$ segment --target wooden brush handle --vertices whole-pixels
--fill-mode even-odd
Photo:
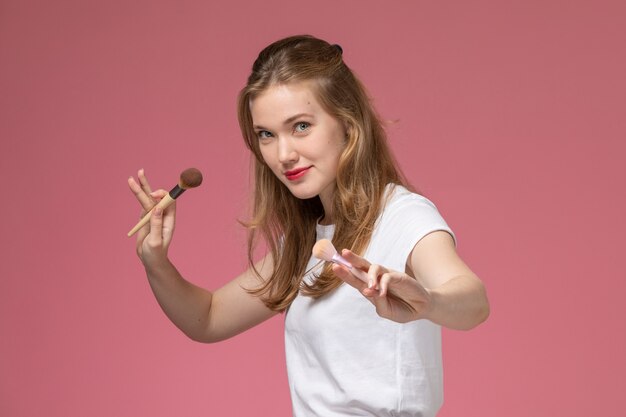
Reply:
[[[146,213],[140,221],[128,232],[127,236],[130,237],[133,235],[146,224],[148,223],[155,208],[160,207],[158,208],[164,209],[170,205],[175,201],[169,193],[159,201],[150,211]]]

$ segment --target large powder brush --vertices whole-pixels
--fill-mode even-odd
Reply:
[[[197,168],[189,168],[181,173],[179,183],[147,213],[142,218],[128,233],[128,238],[134,234],[146,224],[148,223],[155,208],[159,208],[164,209],[173,203],[185,190],[197,187],[201,184],[203,179],[202,174]]]
[[[349,270],[356,277],[366,283],[370,281],[367,273],[355,267],[338,253],[331,241],[326,239],[322,239],[317,241],[312,250],[313,256],[324,261],[342,265]]]

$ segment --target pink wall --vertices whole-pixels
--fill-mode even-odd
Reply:
[[[205,184],[181,199],[173,259],[187,278],[210,289],[218,287],[244,267],[244,233],[235,221],[246,214],[249,160],[238,132],[234,104],[256,53],[269,42],[289,34],[310,33],[343,45],[346,61],[363,77],[384,117],[397,122],[390,127],[391,142],[409,178],[435,201],[459,237],[461,254],[487,284],[492,305],[490,321],[471,333],[445,331],[446,402],[440,416],[524,417],[529,416],[622,416],[626,405],[625,275],[621,263],[625,220],[626,58],[623,2],[598,1],[472,1],[403,2],[321,1],[306,3],[273,0],[260,2],[152,1],[0,1],[0,167],[5,199],[2,209],[0,283],[0,416],[287,416],[290,410],[282,341],[282,316],[220,345],[200,345],[188,340],[166,320],[154,300],[126,232],[137,219],[137,208],[125,180],[143,166],[156,184],[169,189],[182,169],[197,165],[205,172]]]

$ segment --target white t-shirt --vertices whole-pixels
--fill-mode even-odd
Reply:
[[[320,299],[298,295],[288,309],[285,320],[286,359],[294,416],[411,416],[434,417],[443,402],[443,381],[440,326],[426,320],[419,320],[404,324],[397,323],[378,316],[373,305],[351,286],[344,284]],[[387,190],[393,194],[378,220],[370,243],[364,255],[369,261],[397,271],[404,271],[408,256],[418,241],[430,232],[442,230],[452,233],[434,205],[424,197],[410,192],[402,186],[389,186]],[[317,225],[317,239],[332,238],[334,227]],[[313,268],[319,261],[312,257],[306,270]],[[304,279],[315,279],[309,274]]]

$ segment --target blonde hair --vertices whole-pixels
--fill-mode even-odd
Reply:
[[[248,261],[253,270],[258,274],[253,264],[253,252],[260,235],[264,238],[274,262],[273,274],[257,288],[247,290],[260,297],[270,309],[284,312],[299,292],[314,297],[324,296],[342,283],[327,265],[312,284],[301,282],[315,241],[317,220],[325,214],[319,197],[301,200],[293,196],[284,184],[275,176],[262,157],[250,110],[250,102],[269,87],[282,84],[309,81],[314,93],[326,112],[343,123],[347,130],[346,144],[339,161],[332,212],[335,228],[333,243],[337,249],[348,248],[361,255],[371,239],[375,223],[382,209],[386,184],[393,183],[408,186],[390,151],[382,124],[372,105],[362,84],[343,61],[341,47],[307,35],[284,38],[270,45],[261,51],[252,68],[252,72],[238,99],[238,118],[244,141],[255,157],[254,164],[255,186],[252,219],[245,224],[248,229]]]

